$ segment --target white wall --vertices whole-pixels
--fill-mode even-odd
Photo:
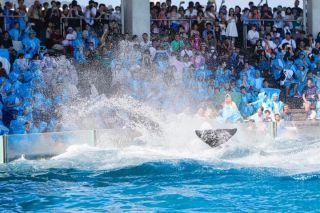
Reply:
[[[318,0],[308,0],[308,17],[307,24],[308,28],[312,29],[312,33],[315,39],[320,29],[320,1]]]
[[[122,0],[124,16],[124,32],[133,35],[138,35],[140,38],[143,33],[150,33],[150,11],[149,0]]]

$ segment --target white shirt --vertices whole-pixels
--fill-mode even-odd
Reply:
[[[294,73],[293,70],[289,69],[285,69],[284,72],[285,76],[285,80],[280,82],[280,85],[284,85],[285,81],[287,81],[287,80],[292,78]]]
[[[295,40],[291,39],[289,40],[283,39],[280,45],[281,49],[284,44],[290,44],[288,45],[292,46],[293,49],[296,49],[296,44]]]
[[[140,47],[144,50],[148,49],[152,44],[152,43],[149,39],[146,43],[144,40],[140,42]]]
[[[273,41],[269,40],[270,41],[265,42],[266,41],[262,41],[262,46],[265,50],[266,48],[267,42],[268,42],[268,44],[269,48],[274,49],[277,47]]]
[[[194,8],[192,12],[188,9],[189,10],[186,10],[185,16],[188,17],[192,17],[197,16],[197,12]]]
[[[117,21],[117,22],[121,21],[121,12],[114,12],[112,15],[113,20]]]
[[[252,43],[250,44],[255,44],[256,42],[259,38],[259,33],[257,31],[249,30],[248,35],[248,40]]]
[[[70,40],[68,41],[75,40],[76,39],[76,35],[73,33],[68,33],[66,36],[66,40]]]

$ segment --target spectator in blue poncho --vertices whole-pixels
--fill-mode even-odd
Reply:
[[[86,60],[85,59],[84,51],[85,45],[83,40],[82,37],[81,33],[77,33],[77,37],[72,43],[73,48],[74,48],[73,54],[74,58],[77,62],[81,64],[85,63]]]
[[[265,109],[270,109],[271,107],[270,101],[266,93],[264,92],[262,92],[258,94],[257,99],[256,101],[249,103],[247,104],[254,107],[255,109],[255,111],[259,109],[257,108],[263,107]]]
[[[21,110],[21,107],[23,102],[21,98],[16,94],[15,90],[12,89],[8,94],[8,96],[3,99],[4,105],[6,110],[11,111],[17,111]]]
[[[222,108],[218,113],[217,121],[219,122],[226,123],[235,123],[240,122],[242,121],[242,117],[238,109],[237,105],[233,102],[230,94],[226,94],[225,97],[224,102],[222,106]]]
[[[2,111],[0,111],[0,135],[7,135],[9,133],[9,129],[4,125],[2,118]]]
[[[90,31],[90,36],[89,34],[88,41],[86,42],[91,43],[89,42],[93,43],[94,49],[97,49],[98,48],[100,44],[100,40],[97,36],[95,32],[96,31]]]
[[[296,70],[295,66],[291,63],[287,62],[285,67],[286,68],[282,70],[280,80],[280,85],[284,86],[286,89],[286,97],[289,97],[290,93],[291,95],[290,91],[291,87],[293,88],[293,95],[297,96],[297,91],[298,83],[296,74]]]
[[[253,90],[256,94],[260,92],[260,91],[263,86],[264,77],[263,79],[260,75],[260,72],[257,70],[253,79],[252,78],[252,82],[251,82]]]
[[[250,64],[246,61],[244,65],[244,69],[240,72],[240,77],[243,74],[245,74],[248,80],[252,80],[250,79],[254,78],[255,74],[255,70],[256,71],[253,66],[249,65]]]
[[[22,53],[21,52],[18,56],[18,57],[14,62],[12,72],[15,72],[20,74],[20,73],[25,71],[28,70],[29,66],[28,61],[25,57],[26,56]]]
[[[6,1],[4,7],[3,12],[4,18],[5,16],[4,22],[5,20],[5,27],[6,25],[7,29],[10,29],[12,27],[13,23],[13,16],[12,18],[13,13],[12,8],[13,6],[12,2],[8,1]]]
[[[241,93],[241,100],[239,108],[241,115],[246,118],[254,114],[255,108],[251,105],[248,104],[255,101],[255,97],[250,93],[248,93],[246,88],[242,86],[240,89]]]
[[[46,104],[46,100],[47,101],[45,96],[41,90],[40,88],[36,88],[33,95],[34,103],[34,107],[37,109],[45,108]]]
[[[17,114],[15,113],[13,113],[13,120],[11,120],[10,124],[10,128],[8,129],[10,129],[9,133],[12,134],[23,134],[25,133],[25,129],[24,125],[26,121],[25,120],[23,117],[24,116],[17,116]]]
[[[2,83],[0,89],[0,93],[2,97],[3,98],[7,96],[10,91],[12,85],[11,85],[10,81],[5,78],[2,78]]]
[[[26,55],[27,53],[29,57],[27,58],[32,58],[33,56],[33,54],[37,53],[40,47],[40,41],[39,39],[35,37],[35,33],[34,31],[30,31],[29,36],[25,37],[22,41]]]
[[[302,66],[307,67],[310,65],[310,61],[308,57],[305,56],[307,55],[303,52],[302,51],[299,55],[299,56],[296,60],[295,58],[294,64],[298,67]]]
[[[42,73],[40,69],[41,65],[41,61],[38,54],[34,54],[34,55],[32,59],[32,60],[29,65],[29,69],[28,71],[32,73],[32,78],[40,78],[42,77]]]
[[[22,37],[22,33],[20,29],[20,26],[18,22],[16,22],[14,26],[14,29],[13,27],[10,31],[9,29],[9,34],[12,40],[15,41],[21,41]]]
[[[280,78],[280,74],[285,65],[285,64],[282,58],[281,57],[279,58],[276,57],[276,53],[274,52],[272,52],[271,55],[271,67],[273,75],[275,80],[278,80]]]
[[[299,80],[297,91],[298,89],[298,93],[301,97],[303,90],[307,84],[307,80],[310,79],[312,79],[313,82],[315,80],[312,72],[310,71],[305,71],[302,73],[304,73],[300,79],[300,82]]]
[[[219,68],[217,70],[215,75],[215,79],[220,83],[218,84],[222,83],[223,84],[229,81],[230,81],[231,76],[231,72],[227,67],[227,66],[226,62],[223,62]]]
[[[203,75],[199,75],[197,79],[197,94],[195,98],[200,101],[204,101],[208,96],[208,83],[206,81],[204,76]]]
[[[90,60],[91,58],[91,60],[94,59],[94,58],[96,54],[96,50],[94,46],[94,43],[92,42],[91,41],[85,51],[85,56],[88,57],[86,58]]]
[[[271,108],[273,113],[276,114],[282,114],[283,112],[284,104],[283,102],[279,100],[279,95],[278,93],[274,93],[272,96],[272,100],[270,102]]]
[[[242,73],[241,80],[240,78],[237,82],[237,88],[240,89],[241,87],[245,87],[247,91],[251,92],[252,85],[252,81],[248,79],[247,75],[244,73]]]

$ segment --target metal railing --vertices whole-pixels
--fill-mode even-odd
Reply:
[[[132,142],[134,138],[140,137],[141,133],[132,129],[118,129],[101,129],[79,130],[55,132],[36,133],[22,134],[0,135],[0,164],[7,163],[23,156],[29,159],[35,159],[51,157],[64,153],[70,145],[80,145],[99,146],[103,145],[105,147],[106,145],[118,148],[128,145]],[[108,142],[108,144],[104,143]]]
[[[25,18],[26,23],[27,22],[28,16],[26,15],[23,16],[19,15],[14,15],[8,16],[4,15],[0,15],[0,20],[2,20],[3,24],[4,25],[0,26],[3,30],[7,31],[11,29],[9,27],[11,26],[8,26],[8,22],[11,22],[10,18],[11,19],[12,19]]]
[[[171,24],[174,22],[187,22],[189,26],[188,33],[190,36],[191,34],[192,28],[192,24],[199,21],[198,19],[187,19],[183,18],[185,19],[151,19],[151,25],[155,22],[161,23],[162,22],[168,22],[164,25],[167,25],[170,29]],[[207,23],[211,23],[213,27],[214,26],[214,22],[216,22],[212,19],[201,19],[200,21],[205,21]]]
[[[248,33],[248,26],[257,25],[261,26],[265,26],[268,24],[281,21],[285,23],[292,22],[297,22],[297,20],[273,19],[248,19],[244,21],[241,21],[243,25],[243,42],[244,48],[248,47],[247,41]],[[188,19],[182,18],[184,19],[151,19],[151,25],[155,23],[159,27],[166,27],[170,28],[170,27],[173,22],[178,22],[181,26],[181,22],[187,22],[188,24],[188,34],[191,35],[192,27],[193,23],[199,23],[198,19]],[[211,19],[201,19],[200,21],[204,21],[207,23],[211,23],[213,27],[214,26],[215,20]],[[301,28],[305,29],[305,25],[304,27],[303,22],[302,20]]]
[[[89,19],[83,16],[79,16],[77,17],[61,17],[60,20],[60,29],[63,36],[65,36],[65,28],[69,26],[69,22],[70,20],[74,20],[79,21],[79,30],[83,31],[85,26],[87,25],[86,20],[88,20]],[[110,18],[89,18],[90,21],[95,21],[93,22],[100,21],[112,21],[116,19]],[[119,29],[121,29],[121,21],[116,22],[119,24]]]
[[[274,23],[277,22],[289,23],[292,22],[290,23],[298,22],[298,20],[292,19],[288,20],[284,19],[249,19],[245,21],[250,23],[243,23],[243,42],[244,48],[248,48],[248,30],[249,32],[248,26],[250,26],[257,25],[266,27],[266,24]],[[301,29],[305,29],[305,25],[304,27],[303,22],[302,20]],[[268,32],[268,29],[266,29],[266,32]],[[272,24],[271,28],[274,25]],[[259,30],[256,31],[260,32]],[[292,29],[295,30],[297,29]]]

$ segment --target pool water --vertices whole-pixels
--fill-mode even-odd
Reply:
[[[179,160],[162,160],[119,168],[107,169],[79,168],[75,162],[55,160],[32,161],[20,160],[0,167],[0,211],[5,212],[9,210],[17,212],[28,211],[56,212],[63,211],[71,212],[78,211],[82,212],[107,211],[140,211],[173,212],[198,211],[219,212],[224,211],[229,212],[268,211],[292,211],[296,212],[311,211],[320,211],[320,172],[289,174],[285,171],[280,169],[240,167],[232,164],[218,162],[214,163],[187,159]],[[74,162],[76,168],[70,168]]]

